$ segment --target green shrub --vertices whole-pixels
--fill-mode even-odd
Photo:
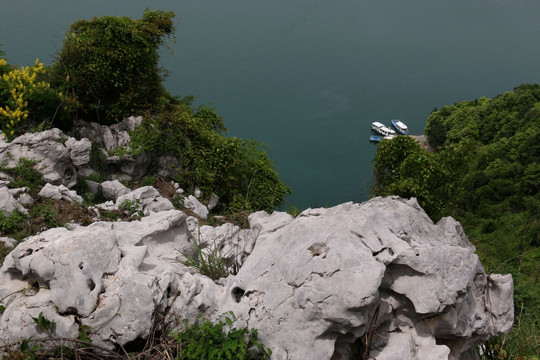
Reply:
[[[214,242],[208,252],[203,252],[198,241],[195,241],[196,253],[193,257],[183,253],[184,260],[179,261],[184,265],[195,268],[200,274],[207,276],[213,280],[217,280],[229,276],[229,267],[225,260],[224,255]]]
[[[434,153],[428,153],[417,146],[412,140],[401,137],[379,144],[374,161],[375,183],[373,195],[399,195],[403,197],[416,196],[420,204],[432,219],[437,220],[442,216],[452,216],[460,221],[467,235],[475,247],[482,262],[492,273],[512,273],[515,285],[514,294],[515,314],[540,314],[540,294],[538,287],[540,252],[540,169],[538,165],[540,161],[540,85],[522,85],[511,91],[490,99],[483,98],[447,106],[430,114],[425,130],[430,142],[438,151]],[[483,349],[487,359],[525,359],[538,352],[540,333],[538,317],[524,316],[516,321],[510,333],[485,345]]]
[[[117,208],[129,217],[133,216],[134,215],[142,216],[144,215],[142,209],[141,201],[139,199],[133,200],[128,199],[124,199]]]
[[[146,116],[140,126],[131,133],[130,152],[135,156],[145,152],[154,157],[165,155],[171,155],[182,160],[175,179],[183,188],[191,191],[198,187],[206,194],[214,192],[220,196],[220,210],[228,212],[265,210],[272,211],[283,203],[285,196],[290,193],[290,189],[280,181],[272,163],[261,144],[255,141],[248,141],[233,137],[224,136],[225,127],[220,116],[216,114],[214,109],[206,105],[194,110],[183,104],[169,106],[168,110],[153,116]]]
[[[168,96],[162,84],[162,72],[158,66],[159,59],[158,48],[164,37],[174,34],[173,12],[153,11],[146,9],[141,20],[135,20],[125,17],[106,16],[89,20],[82,20],[72,24],[66,35],[56,63],[53,65],[57,86],[64,86],[72,100],[83,114],[103,124],[112,124],[120,121],[123,117],[133,115],[154,107],[162,97]]]
[[[9,168],[0,166],[0,171],[4,172],[8,174],[14,178],[14,181],[8,184],[8,187],[13,188],[27,187],[30,189],[36,189],[40,186],[44,185],[41,174],[34,168],[37,164],[36,160],[32,160],[21,157],[17,166],[13,168]]]
[[[51,204],[38,204],[30,209],[29,213],[31,217],[32,217],[34,221],[40,219],[42,220],[44,225],[45,225],[49,228],[59,227],[60,225],[58,219],[58,215],[54,208]]]
[[[15,238],[17,237],[16,234],[24,229],[28,222],[28,217],[20,211],[16,210],[10,213],[0,210],[0,232],[3,236],[7,236]]]
[[[173,331],[171,334],[180,346],[179,353],[175,360],[198,360],[202,359],[209,360],[227,359],[232,360],[256,360],[269,359],[272,351],[259,342],[257,331],[253,329],[241,328],[231,328],[232,324],[235,319],[233,313],[229,312],[220,316],[220,318],[214,323],[202,317],[198,323],[190,324],[184,320],[184,328],[180,331]],[[227,326],[229,331],[224,331]]]

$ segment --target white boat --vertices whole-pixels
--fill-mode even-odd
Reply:
[[[395,135],[395,131],[387,127],[381,123],[379,122],[373,122],[371,126],[372,129],[377,132],[384,136],[393,135]]]
[[[400,133],[404,135],[408,135],[408,127],[402,122],[401,121],[396,119],[397,120],[392,120],[391,122],[394,128]]]

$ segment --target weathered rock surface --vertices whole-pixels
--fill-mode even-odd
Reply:
[[[152,212],[159,212],[174,209],[174,205],[167,199],[162,197],[158,190],[151,186],[145,186],[116,197],[116,202],[110,201],[96,205],[97,209],[109,210],[126,210],[125,207],[130,207],[135,211],[141,211],[144,215],[148,215]]]
[[[73,139],[72,141],[57,128],[37,133],[28,133],[15,138],[12,142],[6,143],[0,140],[0,164],[6,167],[16,167],[19,163],[20,158],[25,158],[39,162],[35,167],[42,175],[44,180],[54,185],[64,185],[68,187],[75,186],[77,179],[77,167],[86,168],[88,159],[89,162],[91,149],[89,140],[77,142]]]
[[[106,181],[101,184],[101,189],[103,198],[107,200],[116,200],[118,196],[124,195],[130,192],[131,190],[125,186],[118,180],[114,180],[112,181]]]
[[[78,337],[79,327],[75,319],[97,331],[95,340],[111,347],[111,340],[124,344],[139,337],[143,338],[149,334],[155,311],[164,308],[169,300],[169,288],[176,278],[176,273],[186,272],[182,265],[173,260],[182,253],[192,253],[192,245],[185,224],[185,215],[177,210],[158,213],[154,213],[140,221],[130,222],[98,222],[86,227],[77,227],[71,231],[64,228],[52,229],[31,237],[20,244],[6,258],[0,272],[0,295],[7,309],[0,317],[0,338],[11,341],[32,337],[39,338],[45,335],[38,332],[31,316],[36,317],[41,310],[47,318],[55,321],[57,335],[65,337]]]
[[[184,207],[194,212],[198,216],[203,219],[207,219],[209,213],[208,208],[199,201],[195,196],[191,195],[187,196],[189,197],[184,198]]]
[[[111,151],[121,148],[128,149],[130,140],[129,132],[135,129],[142,122],[142,117],[130,117],[115,125],[106,126],[95,123],[90,123],[80,120],[69,136],[56,128],[36,133],[29,133],[19,136],[9,143],[5,142],[4,138],[0,136],[0,164],[8,168],[18,166],[20,158],[32,159],[38,163],[35,167],[42,175],[44,181],[56,185],[64,185],[70,188],[76,184],[78,175],[88,177],[96,171],[92,166],[98,166],[91,160],[92,146],[91,139],[102,146],[97,150],[101,155],[99,169],[108,179],[129,180],[140,179],[146,176],[152,160],[146,153],[135,157],[127,153],[123,155],[112,155]],[[179,174],[182,170],[180,160],[171,156],[163,155],[154,160],[157,175],[169,177]],[[8,182],[7,175],[0,172],[0,184]]]
[[[12,194],[7,187],[0,187],[0,211],[3,211],[7,213],[10,213],[16,210],[28,215],[28,212],[15,198]]]
[[[56,200],[65,200],[65,201],[81,203],[83,202],[83,198],[74,191],[70,190],[66,186],[62,185],[57,186],[47,183],[40,191],[38,194],[39,196]]]
[[[308,209],[296,218],[284,213],[255,213],[250,216],[251,230],[242,230],[229,224],[216,228],[203,226],[192,236],[184,214],[176,210],[162,211],[132,222],[99,222],[86,227],[52,229],[27,239],[8,255],[0,271],[0,298],[6,309],[0,316],[0,338],[9,341],[41,336],[31,318],[41,312],[57,324],[55,330],[58,336],[77,337],[80,324],[89,326],[95,331],[91,335],[96,344],[111,347],[116,343],[125,345],[136,339],[148,336],[156,311],[169,309],[182,318],[195,320],[200,313],[211,318],[230,310],[237,315],[236,326],[247,326],[258,329],[260,340],[273,350],[273,359],[351,359],[362,353],[365,337],[374,336],[368,349],[371,356],[380,359],[467,359],[476,343],[509,330],[513,322],[512,280],[510,275],[487,275],[459,223],[448,217],[434,225],[413,199],[376,198],[362,204],[344,204],[328,209]],[[215,282],[174,260],[183,253],[194,254],[195,236],[206,246],[214,244],[227,253],[239,254],[240,269],[237,275]]]

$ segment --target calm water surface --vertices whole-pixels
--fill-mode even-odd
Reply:
[[[275,162],[283,181],[293,188],[293,193],[287,200],[287,206],[294,204],[300,208],[334,205],[346,201],[365,201],[372,182],[372,159],[377,146],[368,142],[371,122],[378,121],[389,124],[391,119],[398,118],[408,124],[413,133],[422,133],[426,119],[433,108],[483,96],[492,97],[523,83],[540,83],[540,2],[536,0],[408,0],[369,1],[365,0],[230,0],[226,1],[204,0],[113,0],[76,1],[72,0],[1,0],[0,27],[0,42],[11,64],[29,65],[39,58],[50,64],[69,25],[80,19],[106,15],[124,15],[139,19],[145,8],[174,10],[177,15],[177,39],[162,51],[162,65],[171,72],[166,85],[174,95],[196,94],[198,104],[212,103],[223,117],[231,136],[257,139],[269,145],[269,153]]]

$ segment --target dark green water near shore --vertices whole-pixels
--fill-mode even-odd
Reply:
[[[283,181],[294,189],[286,203],[301,207],[333,205],[346,201],[365,201],[372,181],[372,159],[377,146],[369,143],[370,122],[379,121],[389,125],[391,119],[398,118],[408,124],[412,133],[421,134],[426,120],[433,108],[460,101],[493,96],[511,90],[520,83],[540,83],[540,3],[536,0],[458,0],[454,1],[414,0],[409,1],[323,0],[233,0],[223,1],[201,0],[113,0],[76,1],[70,0],[1,0],[0,23],[0,42],[10,63],[27,66],[39,58],[50,64],[69,25],[80,19],[106,15],[124,15],[139,19],[145,8],[173,10],[177,13],[177,39],[162,51],[162,65],[171,72],[166,84],[171,93],[181,95],[194,94],[198,104],[211,103],[223,117],[231,136],[256,139],[266,143]]]

